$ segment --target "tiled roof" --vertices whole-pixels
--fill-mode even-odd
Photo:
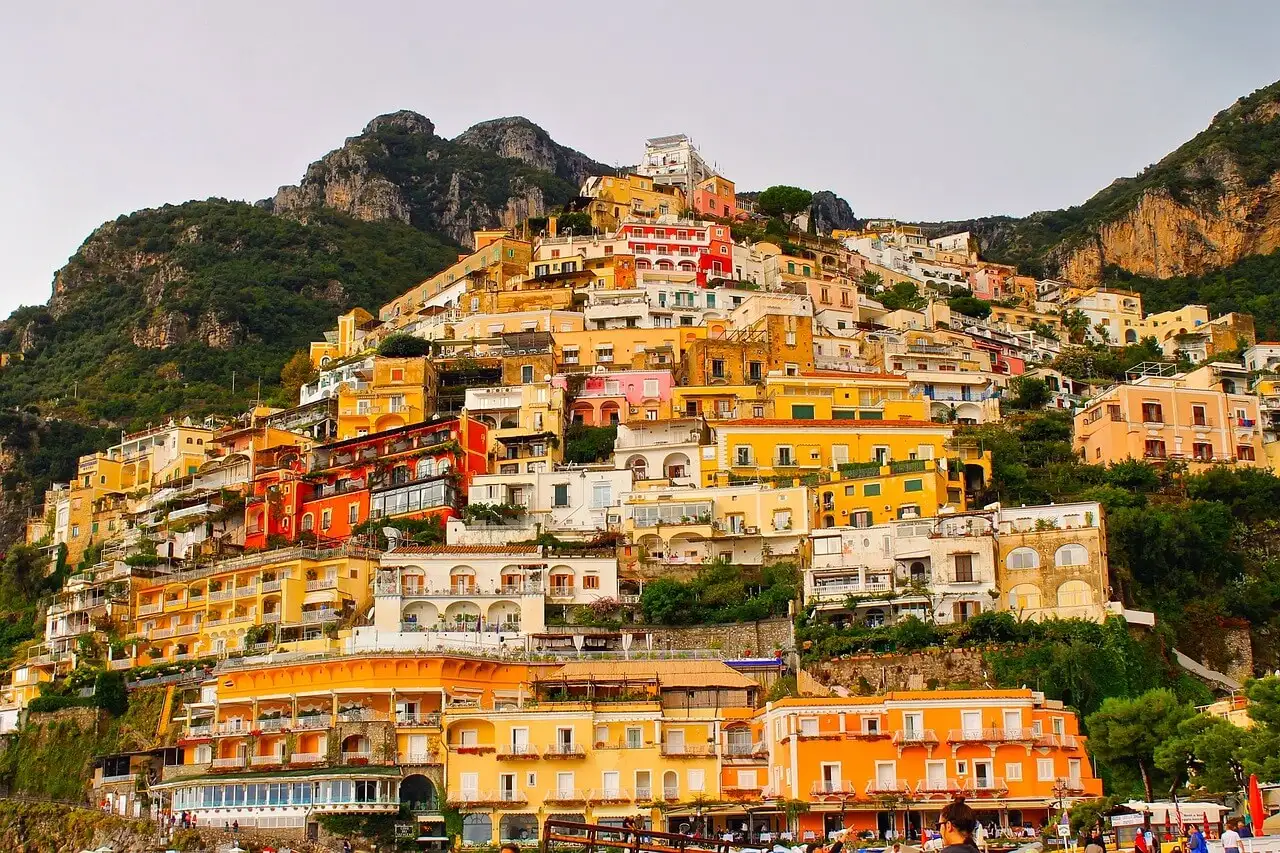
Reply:
[[[570,662],[545,675],[543,681],[590,681],[598,683],[624,681],[654,681],[664,687],[717,688],[747,689],[757,687],[757,683],[720,661],[698,660],[649,660],[645,661],[592,661]]]

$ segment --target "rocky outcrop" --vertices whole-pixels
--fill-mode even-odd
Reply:
[[[827,189],[813,193],[811,212],[816,232],[821,235],[829,235],[833,229],[854,229],[857,225],[857,220],[851,207],[847,201]]]
[[[539,216],[574,196],[583,177],[604,168],[579,152],[556,144],[541,128],[524,118],[499,119],[477,125],[451,141],[437,136],[431,120],[408,110],[375,117],[358,136],[348,138],[343,146],[310,165],[299,185],[281,187],[267,205],[275,213],[305,220],[311,211],[326,208],[367,221],[400,221],[425,231],[443,233],[461,245],[471,247],[474,231],[512,225],[527,216]]]
[[[588,176],[612,172],[607,166],[574,149],[557,144],[544,129],[524,117],[517,116],[494,119],[476,124],[455,138],[453,142],[489,151],[501,157],[515,159],[542,171],[549,172],[579,187]]]
[[[1249,255],[1268,253],[1280,247],[1280,174],[1261,187],[1249,187],[1233,177],[1226,178],[1226,190],[1214,205],[1179,202],[1164,188],[1144,193],[1134,208],[1115,221],[1104,224],[1080,246],[1064,247],[1049,256],[1061,276],[1075,283],[1100,283],[1105,267],[1117,267],[1142,276],[1158,278],[1199,275],[1236,262]]]

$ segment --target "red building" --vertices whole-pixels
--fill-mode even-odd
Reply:
[[[278,466],[260,469],[246,512],[246,547],[267,547],[271,536],[291,542],[306,534],[322,540],[343,540],[370,518],[454,517],[473,476],[487,471],[487,429],[481,422],[465,417],[449,417],[315,447],[309,455],[309,466],[304,469],[300,460],[283,455]]]
[[[720,223],[689,220],[675,220],[664,222],[658,219],[632,219],[623,223],[619,234],[627,240],[635,258],[635,267],[638,274],[648,270],[694,273],[698,284],[705,286],[708,278],[729,277],[732,273],[732,240],[729,227]]]

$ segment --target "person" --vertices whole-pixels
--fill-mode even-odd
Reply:
[[[973,853],[978,849],[972,836],[977,822],[975,812],[966,805],[963,798],[957,798],[942,809],[937,827],[944,843],[940,853]]]
[[[502,845],[499,849],[499,853],[520,853],[520,846],[515,842],[509,841],[502,844]]]
[[[1188,853],[1209,853],[1208,846],[1203,834],[1198,826],[1193,825],[1188,834],[1188,839],[1186,847]]]
[[[1146,838],[1147,838],[1146,832],[1140,830],[1135,834],[1134,845],[1134,849],[1135,853],[1150,853]]]
[[[926,830],[926,839],[922,849],[927,853],[935,853],[941,850],[944,844],[940,834],[933,830]]]
[[[238,837],[240,827],[238,822],[238,818],[232,822],[232,834]]]
[[[975,825],[974,832],[974,841],[978,848],[985,851],[987,847],[987,831],[985,826],[980,821]]]
[[[352,848],[350,843],[347,839],[343,841],[342,849],[343,853],[352,853]]]
[[[1096,831],[1089,834],[1083,853],[1105,853],[1100,841],[1100,839]]]
[[[1238,824],[1237,820],[1233,818],[1227,822],[1226,828],[1221,837],[1224,853],[1240,853],[1241,847],[1241,836],[1237,830]]]
[[[1239,823],[1238,830],[1241,839],[1252,838],[1254,834],[1252,830],[1252,818],[1250,815],[1246,815],[1243,821]]]

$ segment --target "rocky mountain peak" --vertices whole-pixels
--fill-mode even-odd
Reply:
[[[454,139],[455,143],[489,151],[501,157],[515,159],[542,171],[549,172],[577,186],[588,176],[612,171],[607,166],[574,149],[557,144],[544,129],[523,116],[510,116],[484,121],[472,126]]]
[[[431,120],[417,112],[410,110],[399,110],[394,112],[381,115],[376,117],[367,124],[362,132],[362,136],[371,136],[381,131],[391,129],[399,129],[411,133],[433,136],[435,132],[435,126]]]

